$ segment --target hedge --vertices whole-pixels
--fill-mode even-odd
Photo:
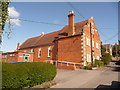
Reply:
[[[44,82],[50,81],[53,80],[56,74],[56,67],[51,64],[47,63],[39,62],[33,62],[31,63],[2,63],[2,87],[3,89],[10,88],[15,88],[20,89],[26,87],[31,87],[35,85],[42,84]]]

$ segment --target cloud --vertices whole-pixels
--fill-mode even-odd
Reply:
[[[16,26],[20,26],[20,20],[18,19],[10,19],[10,22],[15,24]]]
[[[15,7],[8,7],[8,10],[9,16],[13,18],[21,16],[20,15],[20,13],[16,11]]]
[[[21,14],[17,11],[16,11],[15,7],[8,7],[8,14],[11,19],[10,18],[10,22],[15,24],[16,26],[20,26],[20,20],[18,19],[20,15]],[[8,23],[8,20],[7,21]]]

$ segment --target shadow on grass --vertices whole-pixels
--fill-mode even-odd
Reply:
[[[100,90],[106,88],[110,88],[108,89],[112,88],[110,89],[115,88],[120,88],[120,82],[118,81],[112,81],[111,85],[101,85],[97,86],[94,90]]]

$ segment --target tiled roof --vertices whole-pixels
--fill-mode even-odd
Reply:
[[[113,47],[113,45],[109,44],[104,44],[104,46],[108,49]]]
[[[52,44],[55,39],[55,37],[58,37],[58,34],[63,33],[67,33],[68,31],[68,25],[67,25],[62,28],[64,29],[61,29],[61,30],[50,33],[35,37],[27,39],[20,47],[20,49],[28,48],[42,45],[49,44],[51,43]],[[80,32],[83,28],[85,24],[86,25],[88,21],[88,20],[85,21],[77,23],[75,23],[75,31],[76,33],[74,34],[80,34]]]

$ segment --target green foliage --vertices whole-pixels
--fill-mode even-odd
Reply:
[[[84,66],[84,69],[87,70],[92,70],[92,66]]]
[[[104,55],[106,51],[106,47],[102,45],[101,46],[101,55]]]
[[[116,44],[115,44],[112,49],[112,53],[113,57],[118,57],[116,56],[120,57],[120,46]]]
[[[111,55],[109,53],[105,53],[102,57],[102,61],[104,62],[104,65],[108,65],[112,59]]]
[[[4,2],[0,1],[0,42],[0,44],[2,40],[1,39],[2,39],[2,35],[4,30],[5,23],[8,15],[8,9],[9,1],[11,0],[4,0]],[[5,3],[5,1],[6,1],[6,2]],[[1,28],[1,26],[2,26],[2,27]]]
[[[93,64],[92,67],[99,67],[104,66],[104,62],[101,60],[99,60],[95,59]]]
[[[19,89],[25,87],[31,87],[35,85],[42,84],[44,82],[50,81],[53,80],[56,74],[56,70],[55,66],[52,65],[52,64],[40,62],[33,62],[35,63],[31,62],[33,63],[3,63],[2,68],[3,69],[2,72],[2,87],[3,89],[10,88],[15,88]]]

